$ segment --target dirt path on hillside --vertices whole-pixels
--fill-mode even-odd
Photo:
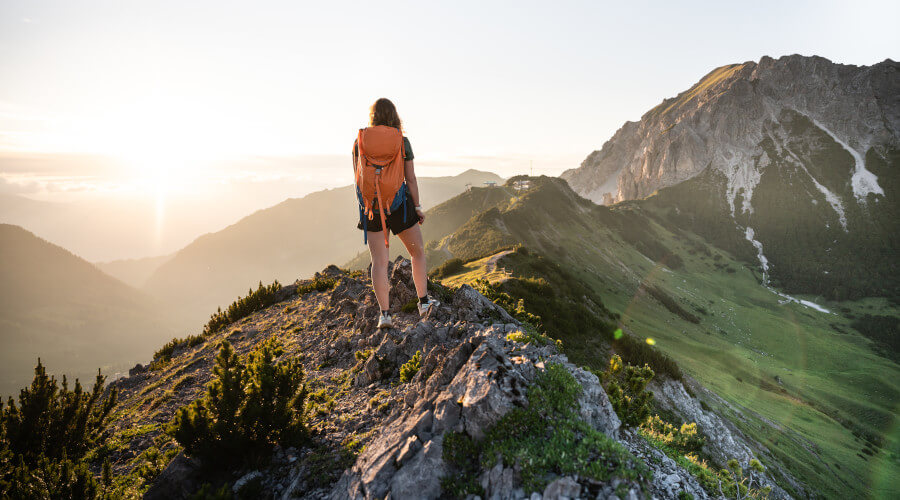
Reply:
[[[506,250],[497,253],[489,258],[486,262],[486,270],[488,273],[494,271],[497,267],[497,262],[503,257],[513,252],[515,250]]]

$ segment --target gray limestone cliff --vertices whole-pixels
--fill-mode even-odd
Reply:
[[[568,170],[561,175],[582,196],[603,204],[646,197],[661,188],[674,185],[694,177],[709,167],[720,172],[727,178],[727,198],[734,213],[734,202],[742,195],[745,210],[752,210],[749,200],[769,159],[761,146],[773,125],[785,120],[785,113],[803,115],[852,155],[855,162],[847,180],[857,201],[865,201],[867,194],[884,195],[876,175],[866,169],[864,158],[872,146],[900,147],[900,64],[889,59],[871,66],[838,65],[824,58],[792,55],[776,59],[764,57],[758,62],[728,65],[715,69],[687,91],[664,101],[644,115],[639,122],[626,122],[600,150],[591,152],[578,168]],[[852,202],[832,195],[833,204]]]

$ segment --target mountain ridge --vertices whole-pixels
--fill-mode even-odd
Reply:
[[[123,370],[146,355],[146,351],[175,334],[172,324],[159,318],[159,304],[149,296],[103,273],[90,263],[63,248],[48,242],[19,226],[0,224],[0,280],[4,285],[0,307],[0,335],[4,347],[0,361],[2,368],[2,394],[20,388],[38,356],[55,368],[54,373],[67,372],[87,379],[101,366],[110,371]]]
[[[562,175],[579,193],[596,202],[611,202],[644,197],[658,189],[691,178],[710,165],[733,173],[734,183],[728,189],[732,197],[752,183],[753,178],[741,178],[734,170],[739,163],[750,163],[743,151],[752,150],[761,139],[758,123],[762,120],[775,118],[771,104],[784,105],[795,92],[805,91],[793,104],[795,109],[826,125],[828,130],[850,139],[844,141],[865,154],[870,142],[900,144],[900,103],[897,98],[899,64],[889,59],[871,66],[837,65],[822,57],[792,55],[774,59],[765,55],[760,61],[722,66],[710,72],[691,88],[675,97],[667,99],[646,113],[636,122],[626,122],[600,149],[590,154],[578,168],[565,171]],[[752,123],[743,124],[748,140],[742,141],[725,136],[712,125],[721,125],[711,120],[729,120],[710,117],[704,110],[724,100],[733,106],[742,106],[731,119],[735,123],[745,122],[745,114]],[[814,80],[831,78],[843,86],[841,94],[821,89]],[[883,116],[860,102],[863,97],[879,101]],[[661,139],[662,134],[681,134],[675,139]],[[679,142],[678,149],[668,150],[668,142]],[[752,102],[754,93],[764,98],[761,102]],[[646,172],[640,179],[634,174],[640,169]],[[861,88],[860,80],[870,82],[867,88]],[[613,178],[621,175],[613,187],[609,183]],[[732,155],[717,152],[725,149],[732,150]],[[647,157],[647,150],[655,153],[657,157]]]

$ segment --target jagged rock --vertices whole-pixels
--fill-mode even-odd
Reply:
[[[260,471],[253,471],[246,474],[236,481],[232,486],[232,491],[237,494],[244,486],[255,479],[264,477]]]
[[[603,389],[597,376],[586,370],[570,365],[570,371],[583,388],[583,392],[579,397],[580,412],[582,419],[611,437],[616,437],[621,423],[606,393]]]
[[[515,488],[517,474],[513,468],[509,467],[504,467],[503,463],[498,461],[496,465],[482,475],[480,483],[485,492],[485,500],[512,500],[525,498],[524,490]]]
[[[543,493],[543,499],[548,500],[565,500],[579,498],[581,495],[581,485],[572,478],[567,476],[558,479],[548,484]]]
[[[133,367],[129,369],[129,377],[133,377],[134,376],[145,372],[146,371],[146,367],[139,363]]]
[[[199,463],[179,452],[160,474],[142,497],[146,500],[167,500],[175,498],[186,498],[200,487],[201,480]]]
[[[652,391],[658,403],[668,408],[672,408],[688,422],[697,422],[698,430],[707,438],[704,450],[720,464],[724,465],[729,459],[734,458],[746,466],[753,454],[752,450],[740,439],[733,434],[724,420],[714,413],[704,411],[698,401],[687,393],[682,383],[671,379],[659,381],[654,380],[648,385],[648,389]]]
[[[429,379],[420,399],[411,413],[402,414],[394,421],[384,426],[382,432],[374,442],[344,474],[331,493],[331,498],[372,498],[384,496],[389,490],[395,498],[436,498],[440,493],[440,478],[444,475],[446,466],[441,457],[442,437],[449,431],[464,431],[476,438],[483,436],[484,431],[517,404],[524,404],[524,388],[535,374],[532,362],[514,363],[509,361],[504,340],[479,334],[460,343],[442,362]],[[415,452],[415,441],[430,438],[421,449]],[[503,480],[512,485],[512,477],[509,472]]]
[[[476,321],[480,318],[493,312],[499,316],[499,318],[508,323],[516,323],[516,320],[504,310],[476,291],[469,285],[463,284],[455,292],[452,299],[453,305],[460,310],[460,315],[468,318],[473,317],[468,321]]]

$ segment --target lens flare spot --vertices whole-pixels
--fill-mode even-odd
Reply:
[[[650,345],[655,345],[656,342],[655,339],[651,338],[647,337],[649,338],[646,338],[646,343]]]
[[[616,329],[613,335],[614,337],[614,339],[619,339],[623,337],[623,333],[621,329]]]

